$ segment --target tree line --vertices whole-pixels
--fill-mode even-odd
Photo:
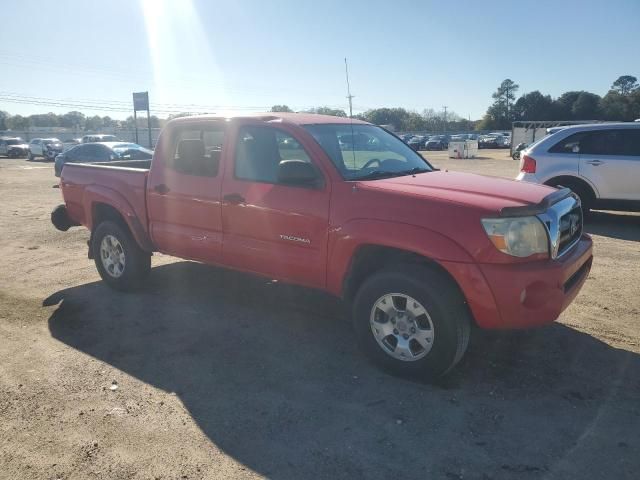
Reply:
[[[96,131],[103,128],[132,129],[135,125],[133,115],[124,120],[113,119],[108,116],[87,116],[81,112],[77,111],[73,111],[62,114],[56,114],[51,112],[43,114],[35,114],[27,116],[17,115],[11,115],[4,111],[0,111],[0,130],[11,130],[24,131],[31,127],[61,127],[73,129],[80,131]],[[152,128],[157,128],[161,126],[163,121],[153,114],[150,118]],[[147,117],[138,117],[138,128],[147,128]]]
[[[516,96],[519,86],[512,79],[505,79],[493,94],[493,102],[482,119],[477,126],[478,130],[505,129],[510,128],[513,121],[569,120],[573,121],[590,120],[631,121],[640,118],[640,90],[637,78],[631,75],[623,75],[613,82],[609,91],[602,97],[594,93],[586,91],[572,91],[566,92],[554,99],[549,95],[544,95],[538,90],[521,95],[516,101]]]
[[[387,125],[398,131],[428,131],[439,132],[447,129],[464,130],[473,130],[475,123],[461,117],[454,112],[438,112],[433,109],[424,109],[422,113],[398,107],[392,108],[385,107],[368,110],[353,117],[378,125]],[[344,110],[331,108],[326,107],[317,107],[302,111],[302,113],[313,113],[343,117],[348,117]],[[271,112],[294,112],[286,104],[272,106]]]
[[[420,113],[402,108],[374,108],[358,114],[353,117],[376,124],[390,126],[397,131],[427,131],[432,132],[510,129],[513,121],[566,120],[570,121],[591,120],[631,121],[640,118],[640,89],[637,78],[631,75],[623,75],[613,82],[609,91],[602,97],[594,93],[585,91],[568,91],[555,99],[536,90],[515,98],[520,86],[510,79],[505,79],[492,95],[493,102],[481,120],[472,122],[451,111],[446,112],[426,108]],[[25,130],[31,127],[62,127],[75,129],[79,131],[96,131],[102,128],[116,128],[129,129],[134,128],[134,119],[131,115],[125,120],[119,120],[106,116],[87,116],[77,110],[63,114],[48,113],[26,116],[12,115],[0,110],[0,130]],[[346,117],[345,110],[325,106],[308,109],[303,112]],[[284,104],[272,106],[271,112],[293,112],[291,108]],[[152,128],[161,127],[165,121],[152,114],[151,119]],[[147,128],[147,117],[139,117],[138,127]],[[190,114],[180,113],[169,116],[169,119]]]

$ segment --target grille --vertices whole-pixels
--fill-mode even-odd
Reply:
[[[559,224],[559,230],[558,257],[568,250],[578,241],[582,234],[583,224],[581,207],[579,205],[561,217]]]

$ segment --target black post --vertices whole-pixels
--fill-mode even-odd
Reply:
[[[147,110],[147,115],[148,131],[148,135],[149,149],[152,149],[152,135],[151,130],[150,113],[148,108]]]
[[[137,118],[137,114],[135,108],[134,109],[134,117],[135,135],[135,143],[138,144],[139,144],[138,137],[138,131]]]

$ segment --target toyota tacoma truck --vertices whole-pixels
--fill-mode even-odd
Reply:
[[[579,293],[592,265],[592,240],[583,232],[580,199],[569,190],[485,176],[439,170],[395,136],[380,127],[356,120],[319,115],[274,113],[239,116],[204,116],[171,120],[161,133],[152,159],[92,164],[65,164],[60,182],[64,203],[52,211],[52,222],[60,231],[82,225],[91,231],[88,252],[103,280],[117,290],[133,290],[143,285],[150,270],[150,257],[155,252],[234,269],[330,292],[351,306],[355,339],[373,361],[395,372],[432,379],[449,372],[464,355],[473,325],[485,329],[519,329],[552,323]]]

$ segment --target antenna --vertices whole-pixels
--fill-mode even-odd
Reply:
[[[447,125],[447,112],[448,106],[443,106],[444,114],[444,119],[443,117],[444,123],[444,133],[446,133]]]
[[[350,89],[347,58],[345,57],[344,62],[345,60],[345,69],[347,88],[347,92],[348,94],[346,98],[348,99],[349,103],[349,117],[351,118],[353,117],[352,110],[352,99],[355,97],[351,94]]]

